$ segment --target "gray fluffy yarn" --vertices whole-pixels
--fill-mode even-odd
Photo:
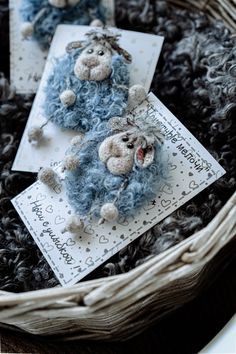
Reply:
[[[165,35],[164,46],[152,86],[152,90],[197,137],[227,171],[226,175],[178,210],[121,251],[89,276],[91,278],[125,272],[133,268],[153,255],[159,253],[186,238],[207,224],[220,209],[235,189],[235,126],[234,118],[236,111],[235,82],[235,68],[236,62],[235,43],[221,22],[217,22],[212,25],[202,13],[192,14],[186,11],[173,9],[164,1],[130,0],[128,9],[126,0],[116,0],[116,17],[118,27]],[[11,172],[10,168],[32,103],[32,97],[15,96],[5,79],[1,75],[0,84],[0,204],[0,288],[9,291],[23,291],[54,286],[57,281],[42,255],[20,220],[10,202],[11,198],[33,182],[31,174]],[[6,12],[0,5],[0,21],[6,22]],[[8,39],[6,31],[1,33],[2,43],[7,43]]]

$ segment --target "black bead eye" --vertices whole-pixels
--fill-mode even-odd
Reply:
[[[93,53],[93,49],[88,49],[87,52],[88,54],[92,54]]]
[[[99,56],[103,56],[104,55],[104,51],[103,50],[99,50],[98,53]]]
[[[129,141],[129,138],[126,136],[125,135],[122,139],[123,142],[125,142]]]
[[[127,148],[132,149],[134,148],[134,144],[133,143],[129,143],[128,145],[127,143]]]

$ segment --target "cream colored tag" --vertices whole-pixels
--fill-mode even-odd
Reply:
[[[168,179],[158,187],[155,198],[145,205],[137,212],[135,217],[121,218],[116,222],[98,225],[98,220],[89,220],[80,234],[76,237],[69,233],[62,233],[66,222],[73,212],[68,202],[63,183],[52,191],[38,181],[11,201],[37,244],[63,286],[73,285],[120,250],[153,226],[159,222],[222,176],[225,172],[222,168],[207,151],[179,121],[154,95],[150,94],[148,98],[136,111],[148,116],[148,120],[159,124],[165,136],[163,159],[167,163],[169,171]]]

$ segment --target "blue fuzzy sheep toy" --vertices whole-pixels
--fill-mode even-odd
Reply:
[[[108,121],[111,117],[118,116],[122,116],[126,110],[132,109],[146,98],[146,92],[142,85],[134,85],[129,88],[129,72],[128,65],[131,61],[131,57],[129,53],[120,47],[118,43],[119,36],[106,29],[100,30],[93,30],[86,34],[88,40],[69,43],[66,48],[67,52],[63,57],[57,60],[47,82],[45,89],[45,101],[43,107],[47,120],[53,122],[63,128],[75,130],[81,132],[86,132],[90,130],[98,120],[103,121]],[[34,127],[28,131],[29,142],[34,141],[38,142],[42,137],[42,129]]]
[[[65,183],[69,202],[75,211],[75,216],[68,220],[65,230],[76,234],[83,227],[85,219],[94,216],[100,218],[100,223],[114,221],[121,217],[132,216],[146,202],[151,200],[155,197],[158,184],[164,180],[166,172],[162,156],[162,151],[163,136],[158,126],[148,123],[145,117],[135,117],[130,115],[125,118],[113,117],[108,123],[101,123],[92,131],[85,135],[83,139],[79,136],[72,139],[71,146],[63,163],[66,174]],[[55,185],[56,178],[54,170],[48,169],[39,171],[39,180],[49,185]]]
[[[24,21],[21,28],[21,32],[24,38],[33,37],[38,42],[42,49],[48,49],[56,29],[57,25],[62,24],[88,25],[90,24],[98,26],[102,26],[105,22],[106,18],[106,10],[101,3],[101,0],[22,0],[20,8],[20,13],[23,20]]]

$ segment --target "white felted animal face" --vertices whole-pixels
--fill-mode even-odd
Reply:
[[[74,69],[75,76],[82,80],[101,81],[109,77],[111,73],[112,51],[109,48],[101,43],[92,43],[84,49],[78,58],[75,64]]]
[[[48,0],[49,4],[55,7],[59,8],[63,8],[67,6],[73,6],[79,3],[80,0]]]
[[[134,134],[134,133],[125,132],[116,134],[105,139],[100,146],[98,151],[100,160],[106,164],[106,166],[111,173],[115,175],[121,175],[129,173],[133,169],[134,165],[144,168],[148,167],[153,161],[154,157],[154,145],[147,145],[145,138],[141,135]]]

